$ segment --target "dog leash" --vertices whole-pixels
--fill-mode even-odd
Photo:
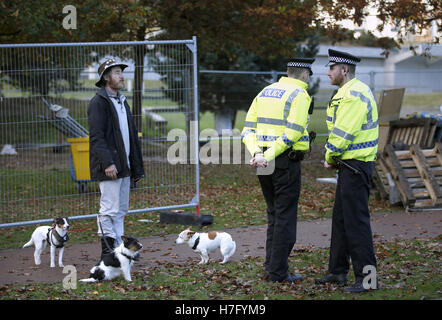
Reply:
[[[109,245],[109,244],[106,239],[105,234],[102,227],[100,219],[100,215],[98,214],[97,213],[98,223],[101,230],[102,237],[104,241],[107,248],[108,248],[110,252],[113,252],[114,250],[114,248],[111,248]]]

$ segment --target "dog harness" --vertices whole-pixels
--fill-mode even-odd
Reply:
[[[199,243],[200,239],[200,237],[198,237],[195,241],[194,246],[193,244],[192,250],[195,250],[197,247]]]
[[[67,232],[66,235],[63,237],[61,237],[55,229],[56,228],[51,228],[48,230],[47,237],[47,242],[53,245],[57,248],[61,248],[64,247],[64,243],[68,241],[69,239]],[[51,240],[51,238],[53,236],[55,236],[56,239],[59,243],[59,245],[55,245]],[[51,232],[52,230],[52,236],[51,236]]]

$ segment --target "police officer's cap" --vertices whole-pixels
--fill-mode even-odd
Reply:
[[[360,63],[361,59],[348,53],[343,52],[331,49],[329,49],[328,52],[329,58],[329,62],[326,66],[337,64],[341,64],[356,65],[359,61]]]
[[[107,69],[112,68],[110,67],[120,66],[124,71],[124,69],[129,66],[125,64],[117,61],[117,60],[111,58],[106,60],[100,65],[98,69],[99,81],[94,84],[98,87],[101,87],[104,83],[103,79],[103,75]]]
[[[287,60],[287,67],[307,68],[310,72],[310,75],[314,74],[313,73],[311,67],[312,67],[312,63],[316,60],[313,58],[290,58],[288,59]]]

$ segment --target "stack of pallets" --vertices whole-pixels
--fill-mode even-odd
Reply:
[[[383,153],[378,154],[373,181],[382,198],[390,198],[390,203],[398,202],[392,199],[395,188],[404,207],[409,208],[442,208],[442,143],[436,143],[434,147],[430,149],[423,149],[417,144],[412,144],[409,150],[395,150],[392,144],[386,144]]]
[[[418,119],[405,119],[390,121],[388,135],[386,144],[399,144],[407,148],[414,144],[416,144],[423,148],[430,148],[434,145],[435,135],[437,127],[437,120],[433,118],[422,118]]]

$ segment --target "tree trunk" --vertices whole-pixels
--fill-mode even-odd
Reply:
[[[236,115],[236,110],[226,109],[228,110],[217,110],[214,112],[215,120],[215,129],[221,137],[222,133],[222,130],[230,130],[230,134],[231,136],[232,132]]]

